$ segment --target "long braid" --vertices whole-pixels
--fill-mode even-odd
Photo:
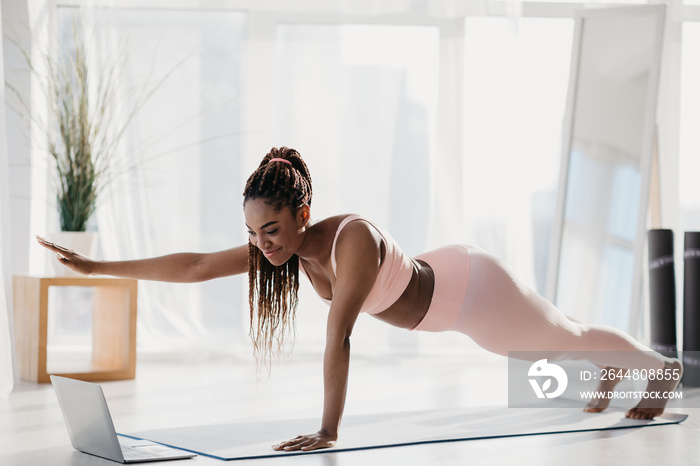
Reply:
[[[295,314],[298,302],[299,270],[299,257],[295,255],[282,266],[273,266],[256,246],[249,244],[248,264],[250,320],[250,335],[254,345],[254,353],[258,362],[265,361],[270,363],[274,354],[280,352],[286,341],[287,336],[294,331]],[[310,174],[307,166],[297,151],[286,147],[272,149],[263,159],[257,170],[248,178],[244,193],[244,202],[250,199],[264,198],[276,211],[288,206],[294,212],[303,204],[311,205],[312,187]],[[289,161],[292,165],[278,162],[270,163],[273,158],[281,158]]]

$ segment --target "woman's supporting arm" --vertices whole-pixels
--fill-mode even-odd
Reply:
[[[84,274],[94,274],[159,281],[188,283],[199,282],[215,278],[243,273],[247,272],[248,249],[247,245],[212,253],[178,253],[146,259],[119,261],[97,261],[76,252],[37,236],[39,244],[56,253],[59,262],[77,272]]]
[[[273,447],[277,450],[291,451],[296,450],[306,451],[335,446],[344,409],[348,383],[351,333],[362,306],[376,280],[381,261],[381,240],[374,229],[363,222],[352,222],[341,232],[336,247],[337,277],[328,319],[324,360],[324,405],[321,429],[314,434],[302,435]]]

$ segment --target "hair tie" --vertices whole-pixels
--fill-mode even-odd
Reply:
[[[278,162],[282,162],[292,166],[292,163],[288,160],[281,158],[273,158],[267,163]]]

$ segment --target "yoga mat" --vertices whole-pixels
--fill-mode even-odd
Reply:
[[[676,293],[673,231],[666,229],[653,229],[648,231],[649,284],[651,348],[668,357],[677,358],[676,317]]]
[[[700,232],[685,232],[684,243],[684,282],[683,305],[683,362],[684,366],[683,383],[690,386],[700,386]]]
[[[429,411],[353,416],[349,416],[343,420],[338,444],[335,448],[304,452],[275,452],[271,446],[301,434],[316,432],[319,427],[319,419],[293,420],[220,424],[153,430],[124,436],[132,438],[149,440],[222,460],[238,460],[307,454],[313,454],[420,444],[482,439],[634,428],[681,423],[688,415],[667,413],[653,420],[646,421],[626,419],[623,410],[615,409],[601,413],[584,413],[581,408],[486,408],[482,407]]]

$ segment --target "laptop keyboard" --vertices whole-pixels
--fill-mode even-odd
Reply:
[[[154,458],[158,458],[162,456],[152,452],[150,452],[141,450],[137,448],[121,445],[122,453],[125,460],[145,459]]]

